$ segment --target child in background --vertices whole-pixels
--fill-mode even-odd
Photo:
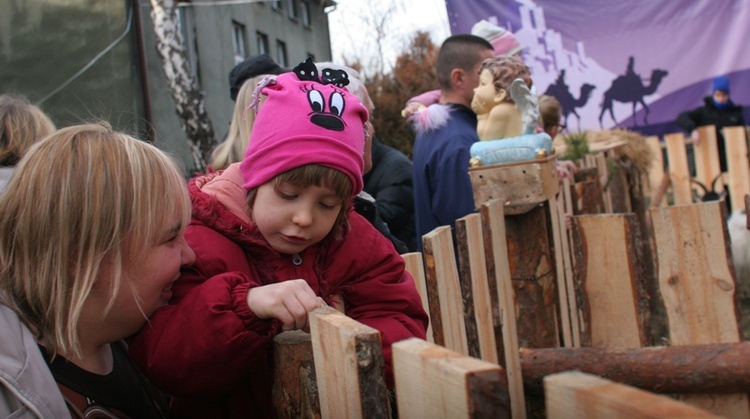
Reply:
[[[181,265],[193,264],[194,255],[182,236],[190,217],[190,204],[182,174],[165,154],[151,145],[112,130],[108,125],[91,124],[63,128],[34,145],[22,158],[0,202],[0,296],[0,417],[79,418],[166,418],[166,401],[154,390],[128,358],[124,339],[136,333],[158,307],[167,304]]]
[[[42,139],[55,130],[55,126],[48,116],[39,108],[31,104],[24,97],[14,97],[6,94],[0,96],[0,194],[4,190],[16,164],[27,149],[36,142]]]
[[[306,328],[308,312],[325,304],[337,306],[352,318],[381,332],[388,384],[392,386],[391,343],[411,337],[424,338],[428,319],[403,261],[392,245],[365,220],[351,209],[352,198],[362,189],[363,156],[367,110],[345,89],[346,73],[335,70],[322,80],[310,59],[290,73],[280,75],[261,90],[267,98],[257,116],[244,160],[220,173],[211,173],[191,180],[189,187],[195,210],[185,237],[196,253],[197,264],[185,270],[173,289],[175,293],[170,306],[159,310],[145,329],[132,341],[131,354],[150,378],[173,397],[171,413],[178,417],[274,417],[270,393],[273,380],[272,339],[281,331]]]

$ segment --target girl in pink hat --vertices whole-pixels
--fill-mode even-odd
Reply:
[[[280,332],[307,327],[307,313],[327,303],[344,311],[346,315],[381,332],[388,384],[392,386],[391,343],[411,337],[424,338],[428,320],[413,282],[393,245],[351,208],[352,199],[362,188],[363,153],[368,112],[346,88],[347,73],[337,70],[323,70],[319,76],[310,58],[290,73],[280,75],[261,88],[266,100],[258,112],[244,160],[224,170],[197,177],[188,184],[193,204],[193,218],[184,236],[196,254],[196,264],[185,270],[173,288],[174,296],[169,306],[155,313],[148,327],[133,340],[130,353],[149,377],[165,391],[173,395],[172,414],[178,417],[274,417],[271,401],[272,369],[272,338]]]

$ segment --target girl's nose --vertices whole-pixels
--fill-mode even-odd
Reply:
[[[293,217],[293,223],[301,227],[306,227],[312,224],[313,217],[311,209],[305,207],[297,210]]]

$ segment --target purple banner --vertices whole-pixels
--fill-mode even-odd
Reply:
[[[720,74],[730,77],[732,102],[744,105],[745,120],[750,120],[750,55],[747,43],[750,36],[750,0],[600,0],[596,2],[577,0],[445,0],[452,34],[469,33],[475,22],[484,19],[512,31],[523,45],[522,59],[530,68],[538,94],[551,94],[560,100],[568,131],[591,130],[620,126],[647,134],[661,134],[681,131],[674,122],[679,112],[701,106],[703,97],[711,94],[712,79]]]

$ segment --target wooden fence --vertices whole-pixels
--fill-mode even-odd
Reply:
[[[513,214],[504,214],[509,202],[501,197],[481,204],[476,212],[457,221],[455,235],[445,226],[423,236],[424,252],[403,255],[431,319],[427,342],[413,339],[393,344],[394,393],[386,389],[378,331],[358,323],[329,307],[311,313],[311,333],[284,332],[275,339],[276,363],[275,403],[279,417],[370,418],[392,417],[396,407],[401,418],[525,417],[711,417],[750,418],[750,342],[741,342],[740,307],[726,224],[727,211],[724,202],[692,203],[693,192],[678,191],[686,185],[679,150],[667,136],[668,171],[644,173],[610,172],[617,157],[617,147],[585,157],[576,182],[561,181],[561,193]],[[691,196],[690,202],[669,206],[655,202],[647,209],[646,204],[664,183],[664,173],[668,173],[674,203]],[[728,182],[736,206],[746,194],[739,175],[728,175]],[[748,170],[746,147],[744,157],[730,164],[730,171]],[[705,180],[714,172],[701,168]],[[664,164],[658,152],[656,166]]]

